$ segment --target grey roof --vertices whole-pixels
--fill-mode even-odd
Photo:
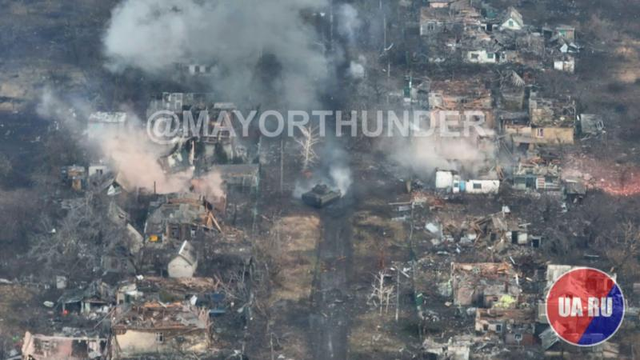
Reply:
[[[521,27],[524,26],[523,18],[519,11],[518,11],[513,7],[509,7],[503,20],[504,21],[506,22],[507,20],[512,19],[518,23]]]
[[[223,176],[248,176],[246,175],[255,176],[259,173],[259,164],[229,164],[227,165],[216,165],[212,167],[212,170],[218,172]]]
[[[555,332],[549,327],[538,336],[541,340],[543,349],[547,350],[560,340],[559,339]]]

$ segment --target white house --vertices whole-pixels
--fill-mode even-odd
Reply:
[[[521,14],[513,7],[509,7],[503,20],[500,26],[500,30],[511,30],[518,31],[523,29],[524,25],[523,18]]]
[[[499,62],[498,55],[494,52],[489,52],[483,49],[484,50],[476,50],[467,52],[467,62],[474,63],[487,64],[487,63],[491,64]]]
[[[462,180],[461,178],[456,172],[447,170],[436,170],[435,188],[441,190],[452,193],[485,194],[496,194],[499,192],[500,184],[500,180],[488,177],[484,177],[480,179],[468,180]]]
[[[478,180],[472,180],[466,181],[465,188],[465,192],[471,194],[496,194],[499,192],[500,184],[500,180],[495,179],[480,179]]]
[[[171,260],[168,265],[168,274],[170,278],[188,278],[193,277],[198,265],[198,259],[196,250],[190,242],[184,241],[176,257]]]
[[[568,72],[570,73],[574,73],[575,69],[575,59],[572,57],[567,57],[562,60],[558,60],[554,61],[554,69],[560,71]]]

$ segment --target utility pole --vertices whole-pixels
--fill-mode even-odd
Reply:
[[[399,318],[399,300],[400,280],[400,269],[396,263],[396,271],[397,275],[396,284],[396,306],[395,319],[396,323],[398,322]]]
[[[284,191],[284,182],[283,178],[284,170],[284,138],[281,138],[280,147],[280,193],[282,194]]]
[[[330,44],[329,46],[331,51],[333,51],[334,33],[334,0],[331,0],[330,7]]]

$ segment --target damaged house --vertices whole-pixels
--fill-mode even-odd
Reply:
[[[526,82],[516,71],[510,70],[501,78],[500,85],[500,95],[499,100],[501,108],[507,111],[520,112],[524,109],[525,99],[525,92]]]
[[[105,360],[109,358],[107,352],[107,338],[96,335],[76,334],[71,335],[65,334],[58,334],[49,336],[40,334],[33,334],[26,331],[22,345],[22,360],[85,360],[89,359],[96,360]]]
[[[474,222],[473,226],[477,231],[481,238],[489,240],[491,244],[499,243],[501,247],[512,245],[528,245],[537,249],[541,244],[541,238],[537,236],[531,236],[528,231],[528,224],[524,223],[514,216],[509,212],[504,211],[479,219]]]
[[[573,56],[569,55],[563,55],[558,58],[558,59],[554,61],[553,65],[555,70],[571,73],[575,73],[575,59]]]
[[[229,189],[236,189],[242,192],[252,192],[257,191],[259,185],[260,173],[260,168],[259,164],[228,164],[226,165],[215,165],[210,169],[214,172],[219,173],[224,182]]]
[[[196,300],[198,305],[204,303],[206,298],[221,291],[221,282],[219,279],[195,277],[191,278],[166,278],[154,276],[144,276],[126,280],[120,283],[116,292],[116,301],[118,305],[127,304],[138,304],[156,301],[154,302],[170,303],[187,299],[190,300]]]
[[[501,309],[497,308],[491,309],[479,309],[476,310],[475,327],[475,331],[480,334],[494,336],[498,338],[507,345],[534,345],[537,343],[535,335],[535,320],[534,311],[522,309]]]
[[[236,107],[233,103],[214,102],[214,94],[208,93],[173,93],[165,92],[151,99],[147,111],[147,119],[160,111],[169,111],[175,113],[178,119],[182,120],[182,124],[188,123],[186,116],[191,116],[195,125],[201,122],[203,131],[197,134],[193,134],[178,132],[185,139],[197,140],[198,146],[192,146],[190,151],[197,151],[200,158],[205,164],[226,163],[236,159],[246,160],[246,150],[236,142],[232,132],[236,130],[234,127],[238,122],[234,119]],[[201,118],[201,114],[207,114],[207,118]]]
[[[195,239],[199,232],[216,230],[221,231],[220,226],[213,212],[213,206],[205,200],[202,196],[192,193],[185,193],[181,194],[173,194],[162,197],[159,201],[152,205],[152,208],[145,224],[144,234],[147,243],[158,244],[170,242],[180,242]]]
[[[513,188],[517,190],[544,190],[557,191],[561,189],[561,169],[558,161],[546,161],[541,158],[533,158],[519,162],[513,173]]]
[[[420,35],[424,37],[436,37],[440,34],[447,32],[447,33],[467,31],[471,29],[481,29],[482,25],[482,18],[480,13],[470,5],[469,1],[457,1],[447,6],[431,6],[421,8],[420,15]]]
[[[515,270],[511,264],[505,262],[501,263],[452,263],[451,268],[451,280],[454,304],[458,306],[476,306],[490,308],[495,304],[510,304],[514,306],[522,292],[518,280],[518,276]]]
[[[442,116],[449,116],[451,112],[456,112],[461,115],[467,112],[474,112],[481,113],[484,118],[483,127],[493,128],[494,124],[493,107],[493,99],[490,91],[480,79],[475,79],[471,80],[455,80],[435,81],[431,82],[428,97],[429,109],[432,113],[432,127],[437,127]]]
[[[503,133],[510,136],[513,142],[516,147],[525,146],[531,149],[536,145],[554,145],[573,144],[576,118],[576,106],[575,101],[568,99],[550,99],[540,97],[536,92],[532,91],[529,99],[528,118],[518,117],[512,118],[506,117],[501,120],[501,126]]]
[[[141,304],[123,304],[118,306],[112,317],[112,333],[111,350],[114,359],[133,357],[183,354],[187,352],[197,354],[203,354],[209,351],[210,341],[210,327],[208,311],[196,307],[188,302],[161,303],[157,302],[149,302]]]
[[[426,359],[433,360],[447,360],[451,359],[460,360],[470,360],[471,349],[476,343],[476,339],[468,335],[458,335],[447,340],[443,339],[426,338],[422,345],[422,350],[426,357]]]
[[[87,180],[87,172],[85,167],[76,165],[72,165],[70,166],[66,166],[61,169],[61,174],[63,182],[76,191],[81,191],[85,189]]]
[[[579,114],[576,128],[578,135],[585,137],[596,136],[602,134],[604,131],[604,123],[602,119],[599,115],[593,114]]]
[[[100,280],[95,280],[89,284],[86,288],[82,288],[66,290],[58,300],[59,305],[63,314],[73,313],[87,315],[93,312],[104,312],[108,309],[112,302],[113,294],[111,288]]]
[[[537,144],[574,144],[574,132],[576,117],[576,105],[574,100],[568,99],[549,99],[539,96],[536,92],[532,92],[529,101],[529,112],[531,124],[531,136]]]

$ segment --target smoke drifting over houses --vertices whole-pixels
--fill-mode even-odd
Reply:
[[[108,59],[108,68],[116,72],[129,67],[139,68],[148,73],[160,76],[177,63],[209,64],[213,65],[211,86],[232,101],[249,97],[258,104],[266,95],[254,84],[257,66],[270,56],[275,60],[269,76],[276,76],[271,85],[271,90],[278,92],[284,105],[293,108],[308,108],[319,106],[318,91],[328,79],[329,73],[323,47],[315,29],[304,21],[301,14],[326,5],[325,0],[303,0],[257,1],[246,0],[224,1],[126,0],[114,9],[104,40],[104,52]]]
[[[126,125],[119,130],[104,128],[100,130],[100,136],[87,138],[87,120],[95,111],[88,102],[78,99],[62,99],[58,97],[49,90],[45,90],[37,109],[40,115],[57,122],[62,131],[66,131],[78,138],[80,147],[96,158],[104,159],[108,163],[125,187],[154,189],[159,193],[186,192],[192,188],[203,195],[220,196],[222,183],[220,175],[211,173],[203,175],[202,178],[208,181],[206,186],[193,186],[192,181],[194,170],[188,169],[180,172],[170,173],[165,172],[158,160],[161,156],[166,155],[170,147],[156,144],[150,141],[146,133],[143,129],[141,120],[133,113],[123,108],[126,118]]]
[[[116,73],[127,68],[136,68],[162,79],[177,63],[211,65],[210,89],[220,95],[222,101],[232,101],[241,105],[260,104],[262,108],[321,109],[326,107],[320,98],[336,80],[331,58],[341,57],[342,52],[337,45],[333,56],[328,54],[328,44],[310,19],[328,18],[329,3],[325,0],[301,0],[257,1],[245,0],[204,2],[191,0],[177,2],[173,0],[126,0],[114,9],[103,40],[108,69]],[[353,42],[361,24],[355,8],[350,5],[342,5],[335,9],[336,31],[346,42]]]

